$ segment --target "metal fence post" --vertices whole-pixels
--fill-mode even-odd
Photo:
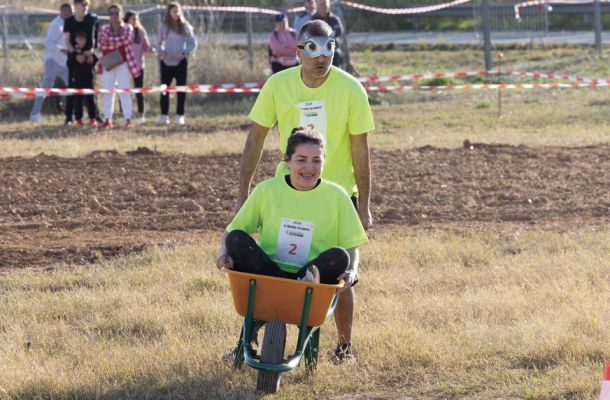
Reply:
[[[7,11],[6,6],[3,11],[2,18],[2,44],[4,60],[3,67],[3,75],[5,79],[8,77],[9,57],[9,52],[7,40],[8,32],[8,22]]]
[[[248,12],[246,15],[247,33],[247,42],[248,56],[248,60],[250,71],[253,71],[253,49],[252,44],[253,30],[252,17],[252,13]]]
[[[492,69],[491,44],[490,21],[489,0],[482,0],[482,19],[483,29],[484,49],[485,69],[489,71]]]
[[[601,9],[601,5],[600,0],[595,0],[593,4],[594,4],[594,17],[595,39],[595,46],[597,53],[602,53],[602,26]]]
[[[348,36],[348,31],[343,11],[341,4],[341,0],[337,0],[336,5],[337,16],[341,19],[343,26],[344,31],[342,37],[342,42],[341,49],[344,55],[345,59],[345,70],[352,75],[358,77],[359,75],[351,60],[351,55],[349,47]]]

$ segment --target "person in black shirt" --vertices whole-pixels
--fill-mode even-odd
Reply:
[[[343,64],[343,57],[340,49],[341,41],[340,37],[343,35],[343,25],[339,17],[330,11],[330,0],[317,0],[316,2],[317,8],[317,12],[311,16],[311,20],[322,20],[332,27],[333,30],[336,44],[334,56],[332,64],[337,67],[341,68]]]
[[[97,56],[93,53],[88,53],[84,50],[87,42],[87,35],[85,31],[80,31],[75,34],[76,42],[71,53],[69,53],[67,63],[72,72],[69,88],[94,88],[95,70],[95,66],[98,60]],[[92,125],[97,125],[95,104],[93,99],[93,95],[74,95],[74,112],[77,124],[83,126],[83,97],[87,104],[89,120]]]
[[[97,45],[97,36],[99,28],[99,22],[97,16],[88,12],[89,6],[89,0],[74,0],[74,15],[64,21],[64,34],[66,53],[69,54],[73,52],[76,45],[76,36],[77,32],[84,32],[86,35],[86,44],[81,50],[86,57],[92,56]],[[74,98],[70,95],[66,102],[66,118],[65,125],[72,125],[72,116],[74,105]],[[68,64],[69,74],[69,82],[73,81],[74,70]]]

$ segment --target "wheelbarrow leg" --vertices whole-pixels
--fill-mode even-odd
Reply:
[[[309,372],[313,372],[317,368],[317,364],[319,352],[319,348],[320,328],[313,328],[315,329],[311,336],[311,337],[306,347],[305,352],[305,363],[307,367]]]

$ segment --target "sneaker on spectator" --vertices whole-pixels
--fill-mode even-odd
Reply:
[[[181,125],[185,125],[185,119],[183,115],[176,115],[176,116],[175,120],[176,124]]]
[[[169,116],[167,115],[161,115],[157,121],[157,125],[165,125],[169,124]]]
[[[127,128],[132,126],[132,120],[130,119],[126,119],[125,122],[124,126]]]
[[[146,120],[144,116],[141,116],[138,120],[138,125],[144,125],[146,122]]]
[[[35,113],[30,115],[30,121],[37,123],[40,122],[42,117],[40,113]]]
[[[77,125],[82,126],[84,125],[84,123],[82,119],[81,117],[81,119],[77,119],[76,121]]]
[[[356,358],[352,350],[351,343],[346,343],[344,344],[338,344],[335,350],[331,350],[329,353],[330,357],[330,361],[334,364],[337,365],[345,363],[350,364],[356,363]]]
[[[302,277],[297,280],[315,283],[320,283],[320,276],[319,269],[314,265],[310,265],[307,269],[305,275]]]
[[[103,129],[110,129],[112,126],[112,121],[110,119],[106,119],[103,124]]]
[[[95,118],[90,118],[90,125],[93,126],[97,126],[98,124],[97,119]]]
[[[66,119],[64,122],[64,126],[69,126],[73,125],[73,121],[70,119]]]

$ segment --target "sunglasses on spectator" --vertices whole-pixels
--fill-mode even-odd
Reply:
[[[120,14],[120,12],[118,11],[109,11],[109,16],[119,16]]]

